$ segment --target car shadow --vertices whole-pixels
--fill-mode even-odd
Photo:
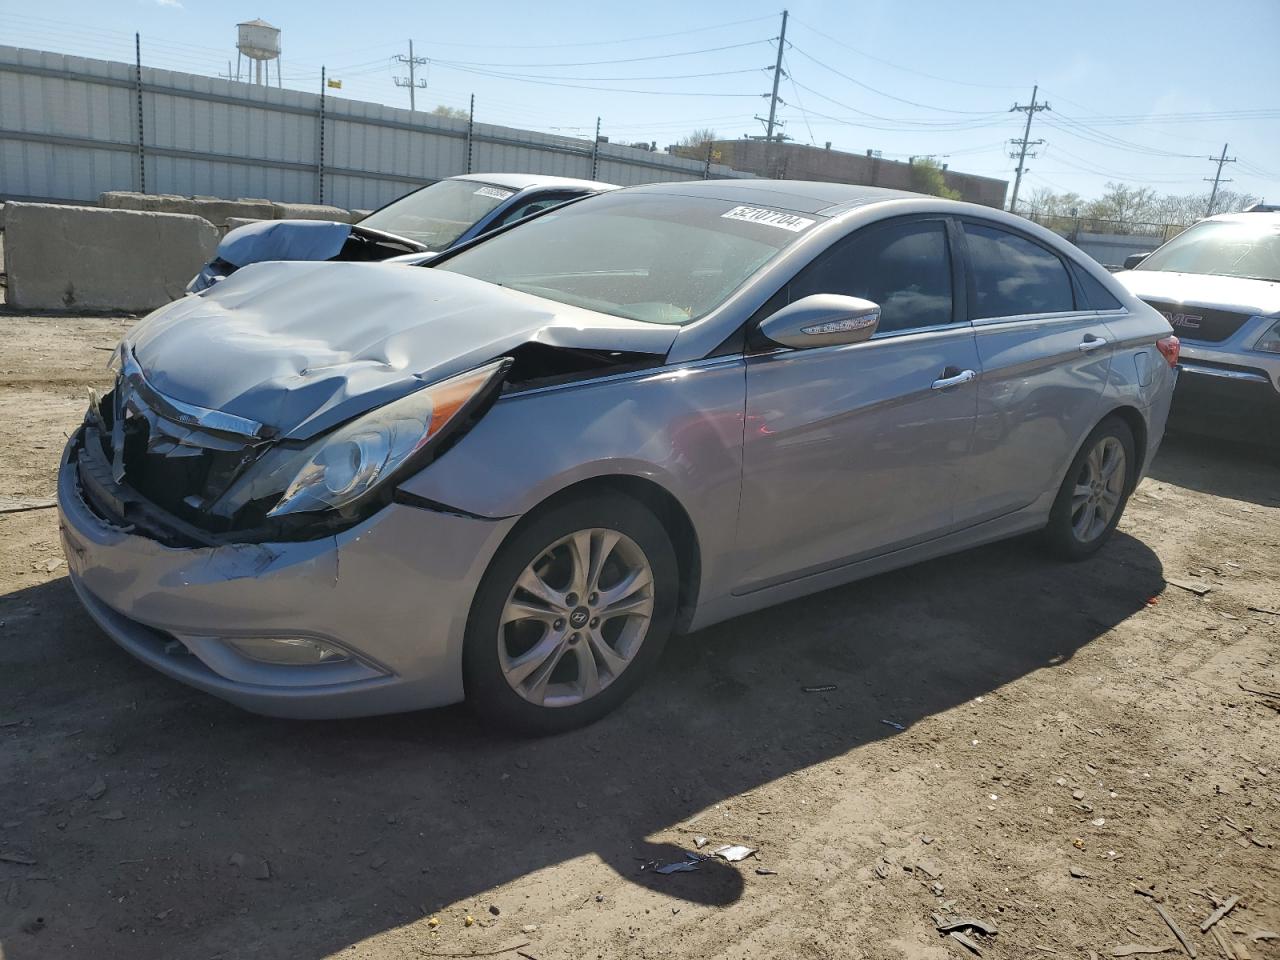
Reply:
[[[1153,479],[1216,496],[1271,507],[1280,507],[1280,447],[1266,447],[1182,432],[1166,434],[1156,458],[1152,461],[1148,474]]]
[[[9,618],[0,655],[0,721],[20,716],[0,771],[21,789],[0,791],[0,819],[23,822],[0,841],[29,851],[37,866],[0,865],[0,884],[17,879],[28,909],[0,922],[0,943],[8,960],[67,955],[91,942],[94,956],[324,956],[568,860],[593,856],[630,880],[692,903],[726,905],[744,895],[744,864],[706,863],[695,872],[658,876],[644,864],[682,859],[697,831],[727,842],[750,842],[755,812],[739,797],[784,776],[851,753],[1038,670],[1055,669],[1108,629],[1141,610],[1163,582],[1161,563],[1143,543],[1121,532],[1090,562],[1066,565],[1049,559],[1027,538],[993,545],[801,599],[674,640],[654,676],[625,706],[594,726],[555,738],[526,740],[489,733],[460,708],[341,722],[298,722],[257,718],[160,676],[113,647],[80,610],[65,579],[0,597],[0,619]],[[21,930],[43,901],[55,915],[38,933]],[[584,903],[597,894],[586,867],[573,871]],[[111,789],[97,802],[82,793],[103,770]],[[49,882],[23,882],[34,869]],[[125,819],[103,822],[112,809]]]

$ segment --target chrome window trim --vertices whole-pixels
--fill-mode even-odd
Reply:
[[[1112,310],[1105,314],[1097,311],[1072,310],[1033,314],[1027,314],[977,319],[969,321],[976,330],[980,330],[1001,325],[1044,324],[1063,324],[1085,320],[1100,320],[1105,316],[1116,313]]]
[[[884,336],[877,334],[864,341],[850,344],[832,344],[802,350],[779,345],[772,348],[748,354],[746,358],[749,361],[787,356],[806,356],[859,348],[868,348],[881,343],[887,343],[909,337],[925,340],[940,339],[949,334],[964,333],[972,335],[971,325],[967,322],[928,326],[908,330],[887,332]]]

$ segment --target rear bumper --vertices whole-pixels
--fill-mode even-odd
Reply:
[[[64,454],[58,488],[61,537],[72,582],[87,611],[121,647],[162,673],[255,712],[286,717],[327,718],[387,713],[442,705],[462,700],[461,652],[466,620],[476,585],[514,519],[490,521],[393,504],[352,529],[316,541],[182,548],[168,547],[99,516],[82,497],[75,463]],[[309,636],[340,646],[350,654],[348,661],[307,666],[269,665],[241,655],[222,637]]]

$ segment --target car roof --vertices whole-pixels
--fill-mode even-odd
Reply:
[[[465,180],[485,183],[519,191],[527,189],[547,187],[569,189],[580,189],[595,192],[616,189],[618,185],[597,181],[538,174],[512,173],[483,173],[481,174],[466,174],[448,178],[455,180]]]
[[[775,206],[799,212],[830,214],[864,204],[897,199],[917,198],[922,195],[909,192],[869,186],[813,181],[759,179],[733,179],[725,180],[669,182],[627,188],[629,192],[642,192],[702,197],[746,204]]]
[[[1260,211],[1245,211],[1240,213],[1221,214],[1206,218],[1199,222],[1269,223],[1274,224],[1280,224],[1280,212]]]

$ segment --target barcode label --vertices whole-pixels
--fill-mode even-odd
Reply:
[[[500,188],[488,186],[483,186],[474,191],[474,195],[480,196],[501,201],[506,199],[513,195],[514,191],[505,190]]]
[[[722,215],[722,218],[737,220],[779,228],[792,232],[800,232],[812,225],[815,220],[780,211],[750,206],[737,206]]]

